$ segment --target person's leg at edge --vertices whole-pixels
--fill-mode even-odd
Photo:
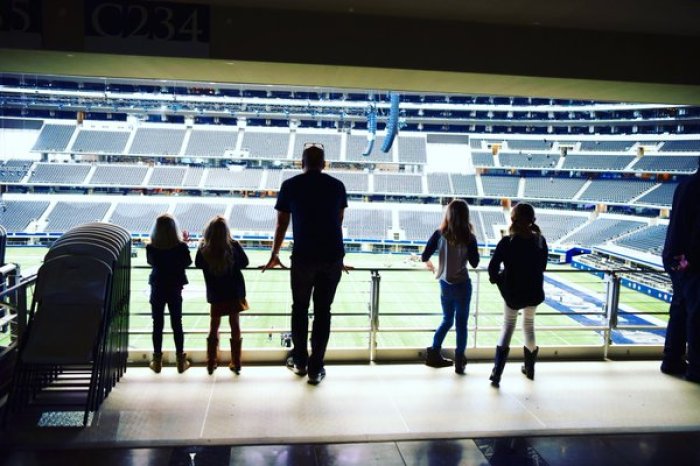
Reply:
[[[213,373],[217,366],[217,359],[219,335],[218,334],[221,318],[217,311],[214,310],[215,307],[212,303],[212,308],[211,312],[209,334],[207,338],[207,370],[210,375]]]
[[[168,305],[171,327],[173,331],[174,339],[176,350],[176,364],[178,372],[181,373],[185,372],[190,366],[190,362],[187,360],[187,356],[184,352],[184,334],[182,324],[182,300],[181,289],[173,289],[168,298]]]
[[[686,374],[686,379],[693,382],[700,383],[700,273],[687,273],[683,280],[683,286],[687,317],[687,340],[688,348],[687,353],[688,364]]]
[[[168,301],[168,306],[170,317],[170,323],[173,331],[176,353],[181,354],[184,352],[184,333],[182,323],[182,307],[183,299],[182,301],[181,291],[176,290]]]
[[[439,368],[452,366],[453,361],[442,356],[441,351],[444,340],[449,330],[453,326],[455,316],[457,289],[458,285],[453,285],[440,280],[441,296],[441,306],[443,314],[443,318],[434,335],[432,345],[426,349],[426,359],[425,364],[430,367]]]
[[[306,368],[308,361],[308,313],[313,285],[313,275],[308,265],[299,263],[292,258],[290,277],[290,282],[293,302],[292,305],[291,326],[292,340],[293,344],[292,353],[293,360],[295,365],[301,368]]]
[[[681,375],[685,374],[687,366],[685,361],[688,317],[686,311],[686,307],[683,289],[683,274],[672,270],[669,274],[671,279],[673,288],[673,293],[669,309],[669,319],[667,325],[661,368],[662,373],[674,375]]]
[[[239,374],[241,369],[241,347],[242,343],[239,313],[239,309],[234,309],[229,315],[229,322],[231,330],[231,337],[230,341],[231,353],[231,363],[228,367],[237,374]]]
[[[523,309],[523,329],[525,341],[524,350],[524,364],[521,369],[522,373],[526,375],[527,378],[534,380],[534,376],[535,372],[534,368],[539,349],[536,345],[535,339],[534,322],[536,310],[536,306],[528,306]]]
[[[314,302],[314,316],[311,339],[311,343],[312,351],[309,359],[308,370],[310,377],[316,375],[323,369],[326,350],[330,334],[331,324],[331,308],[342,273],[342,260],[337,262],[320,266],[317,271],[314,278],[313,300]]]
[[[493,387],[499,387],[502,374],[509,354],[510,348],[509,346],[517,321],[518,310],[511,309],[505,302],[504,305],[504,320],[502,329],[498,344],[496,348],[494,359],[494,366],[490,378]]]
[[[156,288],[152,288],[150,298],[151,312],[153,323],[152,341],[153,347],[153,355],[148,367],[156,373],[160,373],[162,366],[162,341],[164,322],[164,315],[166,302]]]
[[[460,374],[464,374],[464,369],[466,365],[466,348],[468,335],[467,332],[467,327],[469,312],[469,308],[472,291],[471,281],[467,280],[460,288],[455,300],[455,316],[456,338],[455,363],[455,371]]]
[[[457,306],[455,285],[451,285],[441,280],[440,279],[441,295],[441,303],[443,315],[442,321],[436,330],[433,339],[432,348],[440,350],[447,334],[454,324],[455,314],[455,310]]]

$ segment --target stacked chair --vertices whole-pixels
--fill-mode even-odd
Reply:
[[[77,411],[79,406],[84,412],[83,425],[87,424],[90,412],[96,411],[126,370],[128,345],[131,235],[121,227],[106,223],[90,223],[73,228],[60,237],[50,248],[38,273],[27,329],[20,343],[20,350],[9,398],[7,414],[12,416],[27,408],[40,411]]]

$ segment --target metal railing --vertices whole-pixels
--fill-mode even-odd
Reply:
[[[543,357],[578,357],[582,358],[639,357],[661,354],[668,309],[667,303],[644,292],[623,286],[621,276],[639,278],[648,273],[634,270],[595,271],[602,279],[588,271],[565,268],[545,272],[547,301],[537,311],[536,332]],[[333,308],[333,320],[328,360],[378,361],[419,359],[421,350],[431,343],[432,335],[442,316],[438,285],[428,272],[414,268],[357,268],[341,279]],[[245,271],[251,309],[241,314],[241,325],[245,340],[244,349],[248,361],[279,361],[290,343],[289,330],[291,299],[288,271],[276,269],[261,274],[259,270],[250,269]],[[475,359],[490,358],[502,325],[502,301],[496,287],[490,284],[484,269],[470,270],[473,290],[468,328],[468,354]],[[0,349],[4,355],[16,347],[26,325],[28,306],[36,276],[22,277],[17,266],[2,267],[3,285],[0,294]],[[208,332],[209,314],[205,299],[203,278],[198,270],[188,270],[189,284],[185,289],[183,314],[187,351],[196,361],[204,358],[205,339]],[[130,361],[147,360],[151,350],[151,320],[148,299],[147,267],[133,267],[131,291]],[[444,348],[454,347],[454,332],[450,332]],[[164,345],[166,352],[171,351],[172,338],[165,336]],[[516,331],[511,345],[516,348],[520,342],[520,332]],[[222,341],[227,335],[227,324],[222,321]],[[171,333],[166,319],[166,335]]]

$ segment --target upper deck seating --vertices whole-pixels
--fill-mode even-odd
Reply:
[[[42,128],[37,140],[32,149],[33,151],[48,152],[60,152],[65,151],[75,130],[75,125],[45,124]]]
[[[155,166],[148,182],[148,186],[163,187],[181,187],[188,168],[181,166]],[[128,230],[130,228],[124,227]]]
[[[664,245],[667,229],[667,225],[654,225],[642,229],[615,241],[616,244],[655,255],[661,255]]]
[[[130,136],[129,131],[117,131],[97,130],[81,129],[78,130],[78,134],[72,147],[72,152],[116,154],[123,154]]]
[[[233,150],[236,148],[238,133],[236,129],[215,130],[207,129],[193,129],[184,152],[185,155],[196,157],[223,157],[226,150]]]
[[[481,176],[485,196],[509,198],[516,198],[518,192],[519,178],[514,176]]]
[[[634,203],[666,206],[671,206],[674,192],[678,185],[678,183],[669,182],[671,183],[663,183],[653,190],[637,199]]]
[[[374,173],[374,192],[380,194],[406,194],[410,195],[415,194],[422,194],[422,178],[420,175],[400,174],[384,174]]]
[[[272,205],[248,204],[234,204],[230,213],[229,224],[231,229],[239,233],[251,234],[269,236],[273,235],[276,223],[276,212]]]
[[[290,135],[288,132],[267,132],[247,130],[242,133],[242,141],[241,150],[248,150],[250,158],[277,159],[286,159],[288,151]]]
[[[623,170],[634,160],[634,156],[590,155],[570,154],[566,156],[562,165],[562,169],[569,170],[614,170],[618,171]]]
[[[383,136],[377,135],[373,147],[372,152],[367,156],[363,156],[363,155],[368,143],[366,135],[356,134],[351,134],[347,136],[346,155],[346,160],[350,162],[377,163],[393,162],[393,152],[391,149],[389,152],[385,153],[380,150],[383,142]]]
[[[601,218],[599,217],[563,241],[563,243],[586,247],[590,247],[601,244],[642,227],[647,224],[637,220],[628,220],[609,218]]]
[[[540,140],[507,140],[507,147],[511,150],[533,150],[544,151],[552,149],[552,142],[544,139]]]
[[[527,177],[525,185],[524,192],[524,198],[570,199],[577,193],[584,185],[587,179],[577,178],[531,177]]]
[[[373,209],[355,208],[355,209],[346,209],[343,225],[347,230],[346,237],[357,240],[361,239],[372,240],[385,240],[392,223],[392,211],[384,209]]]
[[[341,181],[345,186],[347,192],[366,194],[369,190],[369,178],[367,173],[346,171],[325,171],[325,173]]]
[[[17,233],[25,231],[29,225],[31,221],[39,219],[49,205],[49,201],[6,201],[4,209],[0,209],[0,225],[4,226],[8,233]]]
[[[90,171],[91,165],[86,164],[66,163],[37,163],[27,183],[37,183],[81,185]]]
[[[136,203],[118,203],[109,220],[109,222],[120,226],[124,228],[132,234],[150,234],[157,217],[168,210],[168,204],[164,203],[150,203],[140,202]]]
[[[666,141],[659,150],[662,152],[700,152],[700,140],[677,140],[673,141]]]
[[[526,168],[547,169],[551,169],[555,168],[559,160],[559,155],[541,154],[525,154],[505,152],[501,152],[499,155],[500,165],[503,167]]]
[[[34,162],[29,160],[11,159],[4,163],[0,163],[0,183],[15,183],[19,182],[24,178]]]
[[[179,155],[186,133],[186,129],[166,128],[151,128],[140,127],[136,131],[133,141],[128,152],[133,155],[164,155],[175,156]]]
[[[609,152],[624,152],[630,150],[636,143],[635,141],[611,140],[604,140],[600,141],[581,141],[580,151]]]
[[[204,168],[191,166],[186,168],[187,169],[182,182],[183,187],[198,187],[201,183],[204,172]]]
[[[211,219],[218,215],[225,216],[226,205],[221,203],[210,203],[196,202],[192,203],[180,202],[175,207],[173,214],[178,221],[181,228],[188,231],[192,234],[201,234]]]
[[[453,194],[458,195],[472,197],[476,197],[478,194],[475,175],[468,175],[451,173],[450,177],[453,189]]]
[[[453,193],[450,183],[450,177],[448,173],[427,173],[428,193],[431,195],[448,195]]]
[[[324,151],[324,156],[326,161],[336,161],[340,160],[341,152],[341,134],[327,134],[309,133],[297,132],[292,157],[296,160],[301,160],[304,144],[309,143],[317,143],[323,145]]]
[[[593,180],[586,190],[582,193],[579,199],[597,202],[627,203],[652,187],[656,183],[648,181],[626,180]]]
[[[133,165],[117,164],[113,165],[107,164],[97,165],[95,172],[89,182],[92,185],[105,185],[128,186],[142,186],[148,170],[148,167],[143,165]]]
[[[425,137],[416,137],[398,136],[398,152],[399,162],[404,163],[414,163],[423,164],[427,163],[427,143]]]
[[[74,202],[59,201],[47,217],[47,224],[43,231],[51,233],[62,233],[76,226],[89,223],[102,221],[111,204],[108,202]]]
[[[630,169],[637,171],[662,172],[664,173],[673,172],[693,173],[698,167],[698,158],[695,156],[659,156],[647,155],[640,158]]]
[[[474,166],[485,167],[493,167],[495,166],[493,154],[489,152],[482,152],[472,151],[471,156],[472,154],[472,161]]]

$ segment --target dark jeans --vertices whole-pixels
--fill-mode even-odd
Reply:
[[[182,288],[163,288],[152,286],[150,300],[153,323],[153,332],[152,337],[154,353],[162,353],[162,347],[165,307],[167,303],[169,311],[171,327],[174,334],[175,345],[177,353],[182,353],[184,344],[184,335],[182,325]]]
[[[700,381],[700,273],[685,273],[682,281],[683,297],[685,303],[687,318],[686,324],[687,346],[688,344],[687,357],[688,361],[687,376],[696,381]]]
[[[667,325],[664,349],[664,364],[671,367],[681,364],[684,359],[686,351],[687,331],[686,332],[687,318],[683,284],[683,274],[672,270],[669,274],[673,287],[673,294],[671,303],[669,309],[669,319]]]
[[[296,365],[304,367],[308,365],[308,373],[317,374],[323,366],[326,349],[330,334],[331,314],[331,308],[342,271],[342,260],[328,263],[303,263],[292,260],[291,273],[291,286],[293,302],[292,307],[291,325],[293,345],[292,356]],[[314,316],[311,340],[311,357],[308,352],[308,313],[310,301],[313,296],[313,312]]]
[[[456,354],[464,354],[466,349],[467,337],[467,324],[469,313],[469,307],[472,291],[471,281],[469,280],[463,283],[451,284],[440,280],[441,294],[441,300],[443,315],[443,320],[434,335],[433,348],[441,348],[443,342],[448,332],[454,323],[456,323]]]

